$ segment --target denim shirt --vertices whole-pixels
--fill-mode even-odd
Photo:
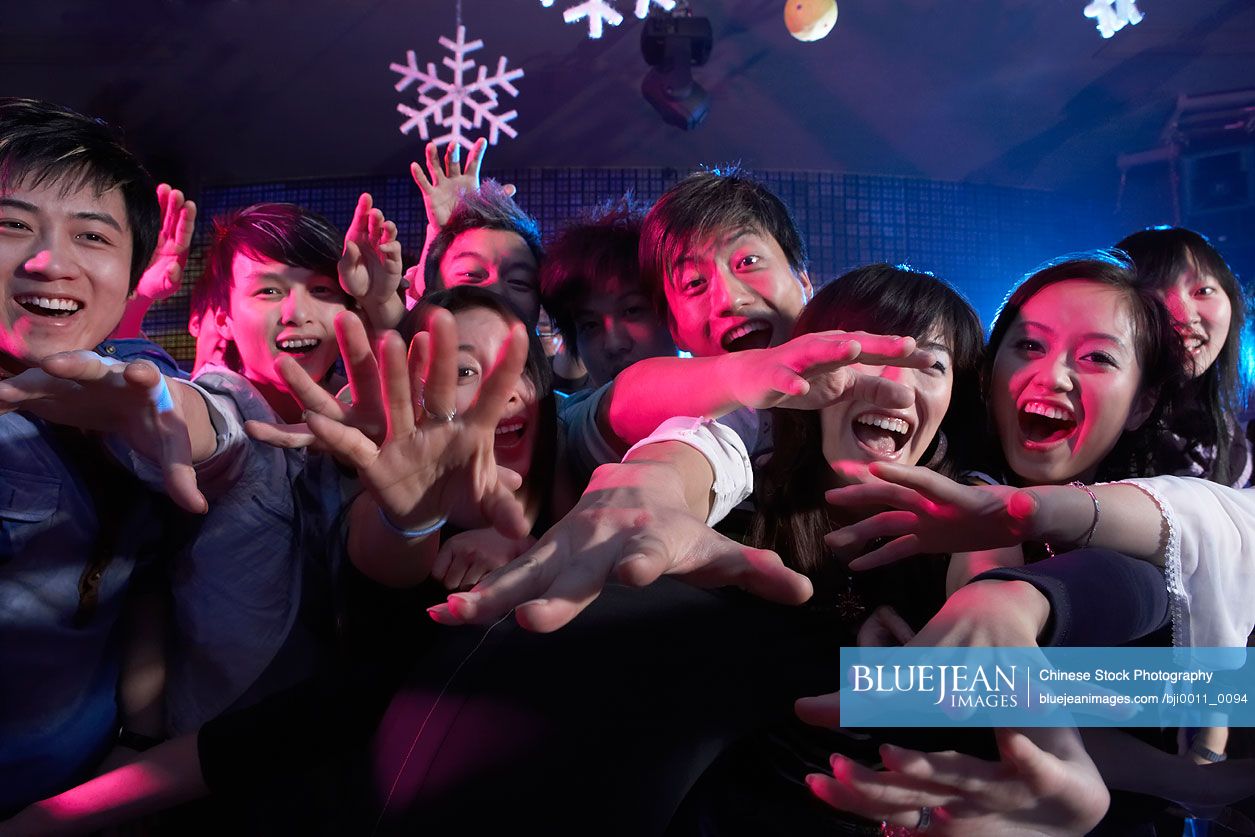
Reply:
[[[120,652],[115,629],[133,571],[160,539],[158,499],[124,469],[111,469],[104,454],[84,462],[68,449],[73,434],[19,411],[0,415],[0,765],[0,819],[24,805],[61,790],[76,781],[109,749],[117,730],[116,692]],[[122,514],[112,527],[115,545],[99,576],[90,617],[80,618],[80,580],[96,555],[101,529],[84,469],[91,469],[117,498]],[[147,340],[108,341],[97,348],[98,353],[123,360],[146,359],[155,362],[166,374],[182,376],[171,358]]]
[[[341,504],[340,474],[329,457],[300,450],[286,450],[245,439],[240,429],[243,457],[226,481],[219,479],[203,486],[214,498],[192,542],[172,565],[173,626],[167,683],[167,719],[171,735],[192,731],[232,706],[243,706],[304,679],[313,671],[325,647],[300,618],[303,611],[326,612],[318,600],[327,583],[311,582],[311,578],[330,578],[326,547],[330,525]],[[247,379],[227,368],[208,364],[195,379],[198,386],[222,400],[221,409],[234,412],[232,424],[239,429],[245,420],[278,421],[275,412]]]

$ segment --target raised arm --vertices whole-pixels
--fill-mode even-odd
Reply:
[[[123,316],[112,336],[116,338],[131,338],[140,336],[144,317],[153,303],[172,296],[180,289],[194,231],[197,208],[194,202],[186,199],[181,191],[163,183],[157,187],[157,196],[162,218],[162,223],[153,257],[140,279],[124,310]]]
[[[371,195],[364,192],[360,197],[345,238],[343,254],[338,264],[339,281],[343,290],[355,299],[370,327],[376,332],[393,328],[399,323],[406,309],[397,292],[402,278],[402,254],[395,223],[385,219],[381,211],[374,207]]]

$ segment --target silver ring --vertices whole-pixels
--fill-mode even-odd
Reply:
[[[933,808],[929,806],[921,806],[919,814],[919,820],[914,829],[918,833],[926,833],[932,824],[933,816]]]
[[[420,397],[420,403],[423,413],[426,418],[437,422],[444,423],[452,422],[456,416],[456,408],[451,408],[447,414],[437,414],[432,412],[428,409],[424,399]]]

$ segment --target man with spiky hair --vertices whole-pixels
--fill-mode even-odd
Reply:
[[[219,446],[214,424],[222,420],[199,391],[180,381],[173,361],[156,346],[144,340],[109,340],[153,251],[158,235],[159,213],[153,180],[105,124],[52,104],[5,97],[0,104],[0,412],[0,672],[0,817],[84,777],[113,746],[119,732],[119,624],[132,574],[160,539],[158,498],[135,475],[165,486],[180,505],[197,513],[205,508],[191,463],[213,468]]]

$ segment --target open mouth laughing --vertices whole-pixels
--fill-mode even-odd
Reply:
[[[44,296],[32,294],[22,294],[14,297],[14,301],[29,313],[42,317],[59,318],[68,318],[84,308],[84,304],[80,301],[69,297],[53,296]]]
[[[1038,400],[1030,400],[1021,405],[1017,413],[1021,438],[1025,447],[1032,448],[1042,448],[1061,443],[1072,437],[1078,426],[1074,412],[1070,407]]]
[[[1188,354],[1192,356],[1196,356],[1203,352],[1209,341],[1204,333],[1197,331],[1181,331],[1179,333],[1184,347]]]
[[[734,352],[752,349],[762,349],[770,346],[773,333],[772,327],[767,321],[754,319],[733,327],[726,331],[721,338],[721,345],[726,352]]]
[[[310,337],[289,337],[276,340],[276,346],[280,352],[297,357],[304,357],[315,351],[323,341],[319,339]]]
[[[913,435],[914,428],[910,421],[902,417],[878,412],[867,412],[855,417],[852,422],[851,429],[855,439],[861,447],[876,457],[882,459],[892,459],[899,455]]]
[[[521,415],[502,419],[497,426],[495,433],[494,447],[498,450],[509,450],[517,447],[522,443],[526,433],[527,422]]]

